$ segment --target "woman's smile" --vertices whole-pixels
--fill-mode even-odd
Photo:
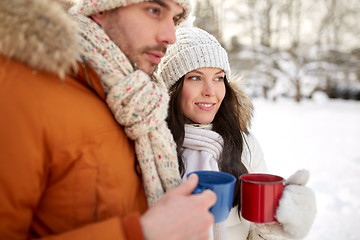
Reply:
[[[200,109],[206,111],[212,111],[215,107],[216,103],[211,103],[199,102],[194,104]]]

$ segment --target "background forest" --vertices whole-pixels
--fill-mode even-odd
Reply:
[[[269,172],[286,178],[298,169],[305,168],[310,171],[310,179],[308,185],[315,191],[317,202],[317,214],[311,230],[305,240],[360,240],[360,176],[360,40],[360,0],[193,0],[195,9],[196,25],[212,33],[228,51],[233,71],[242,76],[245,89],[253,99],[255,110],[252,131],[262,146]]]
[[[330,98],[336,98],[360,100],[360,29],[359,25],[360,13],[360,1],[355,0],[201,0],[193,0],[194,12],[196,19],[194,25],[204,29],[216,36],[229,53],[230,60],[233,71],[242,76],[245,89],[250,96],[275,100],[280,97],[294,98],[298,102],[305,98],[311,98],[318,93],[325,94]]]

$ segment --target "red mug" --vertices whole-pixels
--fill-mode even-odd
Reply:
[[[249,221],[256,223],[269,223],[277,221],[275,217],[276,210],[283,191],[284,183],[284,178],[275,175],[267,174],[253,173],[251,174],[245,174],[240,177],[241,183],[241,213],[242,217]]]

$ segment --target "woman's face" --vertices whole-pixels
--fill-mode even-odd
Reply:
[[[181,96],[180,106],[184,116],[196,123],[203,124],[208,124],[212,122],[225,96],[226,90],[224,79],[225,77],[225,73],[222,69],[216,68],[200,68],[185,74]]]

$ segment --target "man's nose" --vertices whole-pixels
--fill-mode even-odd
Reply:
[[[169,20],[167,20],[160,24],[159,23],[157,37],[157,41],[163,44],[168,44],[166,45],[174,44],[176,41],[175,29],[175,25],[173,19]]]

